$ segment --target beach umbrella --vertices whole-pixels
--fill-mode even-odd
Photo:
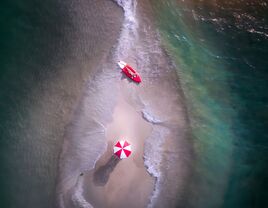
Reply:
[[[114,154],[118,156],[121,159],[129,157],[131,153],[131,146],[127,141],[123,140],[119,141],[114,145]]]

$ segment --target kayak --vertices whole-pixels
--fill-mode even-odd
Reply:
[[[126,75],[127,76],[134,81],[138,83],[140,83],[142,81],[140,75],[130,66],[124,62],[123,61],[119,61],[118,64],[119,66]]]

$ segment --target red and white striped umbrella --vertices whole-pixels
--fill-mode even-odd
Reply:
[[[114,149],[114,154],[118,156],[121,159],[129,157],[131,153],[131,146],[127,141],[123,140],[119,141],[115,144]]]

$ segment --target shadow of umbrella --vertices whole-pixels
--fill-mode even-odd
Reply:
[[[100,167],[94,172],[93,176],[93,180],[95,184],[95,185],[99,186],[103,186],[108,182],[110,174],[114,169],[119,162],[120,160],[116,155],[112,155],[108,162],[104,165]]]

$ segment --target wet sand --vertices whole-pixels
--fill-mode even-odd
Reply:
[[[182,196],[188,178],[189,166],[189,141],[187,141],[187,125],[186,112],[180,87],[178,83],[178,78],[173,66],[159,42],[159,37],[146,14],[146,9],[150,7],[148,2],[139,5],[139,19],[142,23],[137,30],[134,23],[129,20],[123,23],[122,31],[117,44],[100,65],[98,72],[89,85],[84,99],[79,107],[79,113],[75,119],[75,125],[69,129],[70,134],[66,140],[62,157],[62,172],[60,197],[63,208],[74,207],[118,207],[159,207],[176,207],[178,195]],[[139,85],[135,84],[119,72],[116,63],[118,58],[127,62],[139,71],[144,81]],[[132,144],[133,153],[128,159],[118,160],[113,154],[113,146],[117,140],[126,139]],[[123,8],[129,12],[134,10],[130,8]]]
[[[70,16],[70,24],[74,27],[64,32],[71,36],[66,43],[67,52],[71,54],[65,57],[64,63],[61,74],[65,76],[60,79],[53,78],[50,85],[53,91],[48,91],[48,95],[43,97],[50,101],[56,100],[52,96],[62,95],[61,100],[54,103],[53,109],[47,112],[54,112],[53,110],[59,108],[59,112],[67,117],[64,121],[60,120],[56,124],[52,124],[55,129],[61,129],[60,135],[63,141],[59,158],[54,159],[59,161],[56,182],[55,207],[79,207],[80,205],[76,206],[72,199],[73,192],[79,177],[80,172],[85,170],[85,164],[83,166],[81,157],[83,157],[82,151],[85,146],[83,142],[80,138],[84,138],[84,131],[77,129],[77,125],[82,128],[85,126],[90,130],[95,128],[96,124],[94,122],[90,123],[79,118],[83,114],[85,96],[88,92],[89,83],[96,77],[100,70],[99,64],[108,56],[111,49],[115,44],[119,35],[123,17],[122,9],[112,1],[100,0],[87,1],[83,0],[77,2],[70,0],[66,3],[68,6],[68,16]],[[62,88],[68,93],[54,93],[56,84]],[[94,150],[91,155],[87,156],[87,160],[93,160]],[[68,99],[72,100],[71,105],[66,109],[65,105],[70,103]],[[42,100],[42,104],[47,107],[49,105]],[[86,167],[91,169],[91,165],[87,165]],[[90,143],[87,137],[85,142]],[[114,12],[106,12],[111,9]],[[85,148],[85,150],[89,152],[91,151]],[[93,98],[94,94],[89,99]]]
[[[103,156],[98,160],[93,171],[85,174],[85,178],[84,195],[94,207],[145,207],[149,202],[149,198],[152,193],[154,186],[154,178],[149,175],[144,166],[143,156],[144,146],[144,140],[148,137],[152,130],[151,124],[143,120],[140,114],[129,104],[126,101],[122,95],[120,95],[114,111],[112,123],[107,126],[107,141],[108,145],[107,150]],[[132,146],[132,153],[129,158],[123,159],[122,160],[113,154],[113,146],[117,140],[120,140],[125,138]]]

